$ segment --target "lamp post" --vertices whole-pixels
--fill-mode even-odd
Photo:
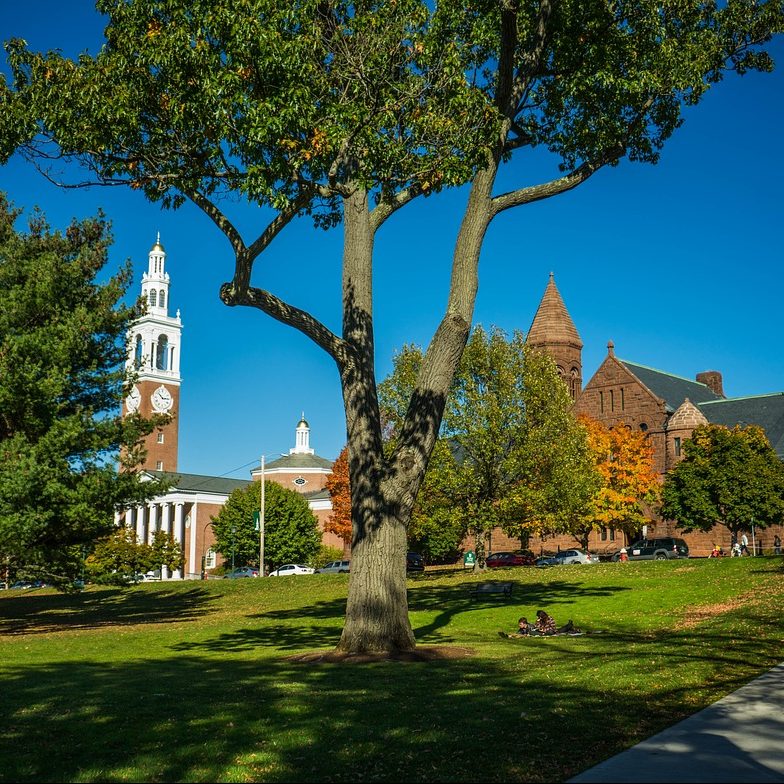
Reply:
[[[260,516],[259,539],[259,576],[264,578],[265,574],[264,566],[265,548],[265,456],[262,454],[260,466],[261,470],[260,487]]]

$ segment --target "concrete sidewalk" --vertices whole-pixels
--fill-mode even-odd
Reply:
[[[569,782],[643,783],[672,782],[676,784],[690,782],[735,783],[784,782],[784,663],[691,717],[574,777]]]

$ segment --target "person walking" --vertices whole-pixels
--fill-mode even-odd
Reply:
[[[781,538],[777,533],[774,537],[774,555],[781,555]]]
[[[751,554],[748,548],[748,538],[745,532],[741,535],[740,546],[741,555],[745,555],[750,556]]]

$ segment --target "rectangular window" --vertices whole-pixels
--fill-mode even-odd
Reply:
[[[611,412],[614,411],[614,390],[610,390],[610,408]]]
[[[164,433],[160,431],[157,435],[157,443],[162,444],[164,443]]]
[[[212,549],[209,549],[205,555],[205,569],[214,569],[217,563],[216,554]]]
[[[604,410],[604,394],[601,390],[599,394],[600,396],[600,410],[603,414]]]
[[[615,530],[614,528],[610,528],[610,541],[615,541],[616,536],[615,535]]]
[[[674,440],[674,450],[675,456],[680,456],[681,454],[681,438],[679,437],[675,437]]]
[[[163,469],[163,461],[160,461],[160,460],[156,462],[156,470],[162,471]]]
[[[607,540],[608,532],[606,527],[602,527],[601,532],[601,541],[605,541]]]
[[[625,397],[624,388],[620,388],[621,400],[621,411],[625,410]]]

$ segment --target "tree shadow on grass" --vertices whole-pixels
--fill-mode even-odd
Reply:
[[[1,600],[0,635],[40,634],[60,631],[140,624],[156,624],[193,620],[208,612],[210,603],[219,598],[217,594],[211,594],[199,586],[184,590],[175,587],[171,589],[159,588],[154,591],[115,588],[89,591],[77,594],[27,594]]]
[[[277,650],[176,656],[154,661],[132,658],[108,662],[60,662],[3,668],[3,723],[0,729],[0,781],[331,781],[560,781],[694,712],[690,688],[654,672],[663,681],[660,688],[650,689],[651,672],[640,672],[626,684],[553,678],[540,657],[575,656],[575,666],[592,667],[592,657],[644,660],[644,640],[609,636],[606,640],[546,640],[509,642],[510,655],[424,664],[320,665],[297,664],[275,656]],[[775,641],[742,640],[732,649],[733,667],[716,662],[715,677],[706,677],[707,700],[741,684],[738,667],[759,667],[777,653]],[[673,637],[671,649],[684,662],[703,657],[691,633]],[[708,629],[712,651],[729,648],[729,637]],[[545,768],[526,762],[541,748],[549,749]]]
[[[274,647],[287,651],[336,646],[339,640],[345,615],[345,599],[341,597],[335,600],[315,602],[307,606],[246,616],[260,623],[256,627],[239,629],[224,633],[212,639],[195,642],[182,642],[172,646],[174,650],[183,651],[201,650],[234,652],[249,650],[259,646]],[[498,599],[476,600],[469,593],[472,582],[458,585],[433,585],[425,584],[409,588],[409,609],[414,612],[438,610],[434,621],[413,628],[418,642],[432,644],[446,641],[439,634],[460,614],[486,611],[490,605],[498,605]],[[609,587],[586,586],[563,582],[552,582],[546,585],[516,584],[512,600],[503,600],[505,606],[513,607],[523,601],[528,605],[551,605],[570,602],[579,597],[606,597],[629,588],[613,586]]]

